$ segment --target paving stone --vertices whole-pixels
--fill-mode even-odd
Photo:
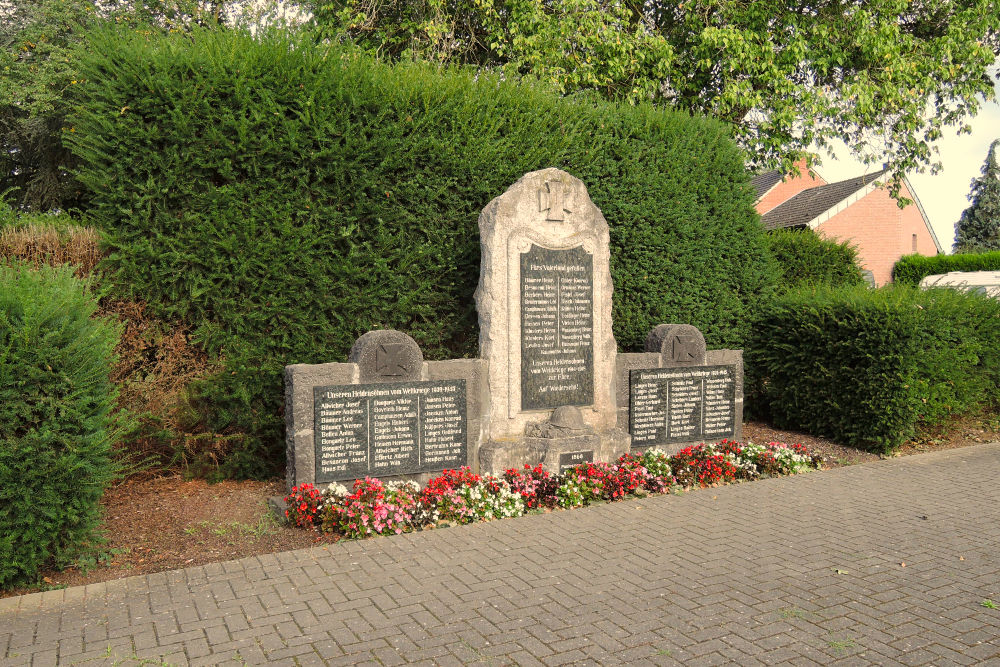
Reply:
[[[151,658],[177,664],[487,664],[494,665],[621,664],[973,664],[1000,660],[1000,615],[979,605],[983,598],[1000,599],[1000,491],[994,481],[1000,473],[1000,443],[689,493],[360,542],[348,542],[59,591],[0,600],[0,665],[63,664]]]

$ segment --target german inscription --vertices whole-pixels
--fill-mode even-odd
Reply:
[[[521,339],[521,410],[554,408],[563,405],[590,405],[594,403],[593,310],[593,256],[582,247],[565,250],[552,250],[533,245],[520,259]]]
[[[593,450],[587,450],[589,451],[569,452],[559,454],[558,468],[559,474],[563,474],[564,472],[581,464],[593,462],[594,454]]]
[[[642,369],[630,371],[630,402],[629,423],[633,447],[638,447],[698,440],[713,440],[733,436],[735,432],[735,416],[736,380],[733,366],[702,366],[691,368]]]
[[[466,380],[322,386],[314,388],[316,481],[320,483],[354,479],[359,477],[424,472],[466,465],[467,445]]]

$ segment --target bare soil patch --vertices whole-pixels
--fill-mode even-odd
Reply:
[[[280,524],[271,514],[267,504],[267,497],[284,494],[284,482],[224,482],[210,484],[203,480],[185,480],[178,475],[151,478],[147,475],[129,480],[108,490],[104,497],[106,543],[75,566],[62,571],[49,570],[43,573],[43,586],[0,592],[0,597],[28,593],[46,589],[80,585],[275,552],[307,547],[334,538]],[[838,444],[830,440],[792,431],[779,430],[762,423],[749,422],[744,425],[744,439],[760,443],[768,442],[801,443],[824,458],[829,468],[880,460],[879,455]],[[952,422],[939,430],[904,445],[896,455],[909,455],[973,445],[1000,440],[1000,422],[966,418]]]
[[[284,493],[284,482],[241,482],[227,481],[211,484],[203,480],[185,480],[178,476],[129,480],[107,491],[102,501],[105,514],[104,527],[106,542],[74,566],[63,571],[49,570],[42,573],[42,588],[18,589],[0,593],[1,597],[60,587],[83,585],[135,575],[151,573],[312,546],[321,538],[319,534],[279,524],[267,505],[267,498]]]

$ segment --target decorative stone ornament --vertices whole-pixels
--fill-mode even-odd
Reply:
[[[366,383],[411,381],[420,379],[423,362],[422,352],[416,342],[405,333],[394,330],[376,330],[367,332],[356,340],[349,354],[349,361],[358,364],[360,371],[360,382]]]

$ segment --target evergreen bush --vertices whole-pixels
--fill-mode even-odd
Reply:
[[[0,588],[31,580],[48,561],[63,562],[93,539],[99,518],[99,498],[117,470],[112,460],[111,411],[117,394],[109,379],[117,333],[112,325],[93,317],[98,304],[85,283],[73,277],[72,267],[30,269],[24,265],[0,266]]]
[[[857,249],[848,242],[841,242],[822,238],[810,229],[799,230],[777,229],[766,234],[768,247],[775,259],[779,277],[777,283],[779,289],[784,291],[806,285],[851,286],[865,284],[857,260]]]
[[[923,278],[929,275],[936,275],[956,271],[968,272],[975,271],[1000,271],[1000,251],[975,254],[963,254],[927,256],[917,255],[907,255],[900,258],[894,265],[892,274],[894,282],[899,284],[917,286]]]
[[[713,346],[742,346],[753,305],[773,288],[772,268],[741,157],[722,123],[652,108],[568,100],[490,75],[412,64],[384,65],[341,47],[314,44],[296,37],[195,30],[187,35],[149,36],[106,30],[94,33],[81,65],[80,103],[68,141],[80,162],[79,179],[92,195],[91,217],[107,234],[117,285],[154,304],[160,316],[190,321],[200,344],[226,358],[226,372],[200,386],[200,404],[213,429],[242,439],[227,472],[240,476],[268,475],[282,458],[280,368],[286,364],[343,360],[356,337],[373,328],[396,328],[413,335],[429,359],[477,355],[478,327],[473,296],[478,281],[480,252],[477,221],[480,210],[526,172],[554,165],[582,179],[611,226],[615,334],[622,349],[639,349],[650,327],[668,321],[699,325]]]
[[[793,428],[878,452],[889,452],[913,435],[917,428],[937,424],[946,418],[994,403],[1000,395],[1000,302],[978,295],[943,289],[924,291],[909,287],[889,287],[876,290],[822,286],[794,290],[773,300],[762,312],[748,349],[749,367],[753,369],[754,400],[763,402],[775,426]]]

